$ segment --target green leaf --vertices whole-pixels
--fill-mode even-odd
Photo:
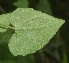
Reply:
[[[19,0],[13,4],[20,8],[28,8],[28,0]]]
[[[0,32],[2,32],[2,33],[6,31],[6,29],[0,28]]]
[[[5,26],[9,27],[10,21],[8,19],[9,14],[3,14],[1,15],[0,16],[0,26],[4,27]]]
[[[36,8],[38,11],[41,11],[50,15],[52,15],[51,5],[50,4],[48,0],[40,0]]]
[[[11,24],[15,27],[15,32],[11,38],[8,45],[9,47],[10,52],[15,56],[20,55],[24,56],[28,54],[34,53],[38,50],[44,47],[44,45],[46,45],[49,41],[56,33],[60,27],[61,27],[64,22],[64,20],[53,17],[39,11],[34,10],[29,8],[20,8],[16,9],[13,13],[10,14],[12,15],[8,16],[12,18],[10,19],[9,19]]]
[[[2,14],[2,15],[0,15],[0,32],[5,32],[7,29],[5,29],[5,28],[9,28],[10,21],[8,19],[9,14]],[[4,27],[6,27],[4,28]]]
[[[14,30],[8,29],[7,31],[1,34],[0,35],[1,39],[0,37],[0,44],[6,42],[4,43],[8,43],[10,39],[14,32]],[[1,29],[1,31],[2,31],[2,30]]]

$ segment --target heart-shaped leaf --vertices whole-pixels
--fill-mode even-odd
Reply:
[[[29,8],[19,8],[12,13],[11,14],[9,17],[11,17],[11,19],[9,19],[11,24],[15,27],[15,32],[11,38],[9,43],[8,46],[9,44],[9,49],[11,53],[15,56],[20,55],[24,56],[31,53],[34,53],[38,50],[44,47],[44,45],[46,45],[49,41],[56,33],[60,27],[61,27],[64,22],[64,20],[53,17],[39,11],[34,10]]]

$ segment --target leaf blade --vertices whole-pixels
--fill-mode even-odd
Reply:
[[[64,25],[64,20],[55,18],[44,13],[42,13],[38,11],[36,11],[32,9],[20,9],[22,8],[15,10],[11,15],[11,20],[10,20],[12,25],[15,27],[15,32],[11,38],[9,44],[8,43],[9,49],[14,56],[20,55],[24,56],[28,54],[33,53],[40,49],[44,47],[44,45],[48,43],[51,38],[55,35],[58,30],[62,25],[63,23]],[[18,15],[17,13],[18,11]]]
[[[0,32],[4,32],[8,29],[5,28],[9,28],[10,21],[8,19],[9,14],[4,14],[0,15]]]

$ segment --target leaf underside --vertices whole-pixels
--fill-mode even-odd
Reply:
[[[56,33],[61,26],[64,22],[64,20],[53,17],[39,11],[34,10],[30,8],[19,8],[17,9],[13,12],[10,14],[9,18],[10,22],[15,28],[15,32],[11,38],[8,45],[9,47],[10,52],[15,56],[20,55],[24,56],[28,54],[34,53],[38,50],[44,47],[44,45],[46,45],[49,41]]]

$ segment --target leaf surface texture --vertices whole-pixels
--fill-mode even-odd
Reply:
[[[13,11],[9,17],[11,17],[11,19],[9,19],[11,24],[15,27],[15,32],[11,38],[9,44],[8,44],[10,52],[15,56],[20,55],[24,56],[28,54],[34,53],[38,50],[44,47],[44,45],[46,45],[49,41],[56,33],[60,27],[61,27],[64,22],[64,20],[53,17],[39,11],[34,10],[30,8],[20,8],[16,9],[14,12]]]

